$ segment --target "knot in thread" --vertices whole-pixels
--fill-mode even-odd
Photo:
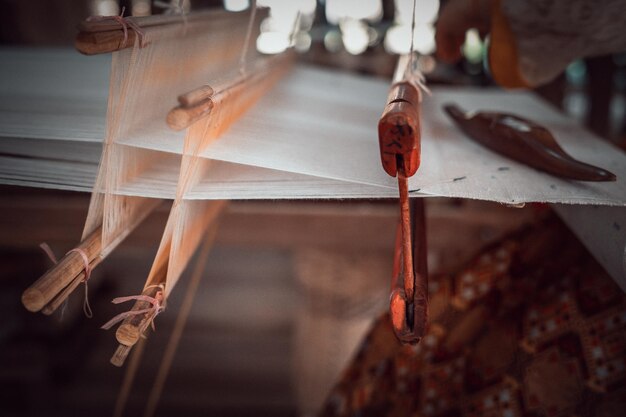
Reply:
[[[126,46],[128,39],[128,28],[132,29],[136,33],[139,40],[140,48],[145,46],[144,32],[135,22],[123,17],[125,10],[124,6],[121,11],[120,15],[106,16],[91,16],[86,19],[89,22],[102,22],[112,20],[118,23],[121,27],[123,31],[124,36],[123,41],[121,46],[124,47]]]
[[[79,248],[74,248],[66,253],[66,255],[75,252],[80,255],[84,263],[84,277],[82,280],[85,286],[83,306],[83,312],[87,318],[93,318],[93,313],[89,302],[88,293],[88,285],[87,283],[91,274],[91,268],[88,256],[84,250]],[[55,265],[59,262],[50,247],[46,242],[42,242],[39,246]],[[63,303],[61,311],[61,317],[63,317],[67,305],[68,299],[66,299]]]
[[[123,312],[115,316],[101,327],[101,329],[107,330],[129,317],[131,317],[150,313],[150,320],[147,320],[145,324],[141,326],[140,331],[141,335],[147,328],[150,324],[155,331],[154,320],[158,314],[165,310],[165,306],[162,304],[164,299],[164,286],[160,284],[158,285],[152,285],[144,288],[144,291],[149,288],[160,288],[160,290],[152,297],[143,294],[113,298],[112,303],[114,304],[118,304],[129,301],[144,301],[150,303],[151,307]]]

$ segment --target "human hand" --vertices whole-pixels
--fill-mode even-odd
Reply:
[[[464,43],[466,31],[473,28],[478,30],[482,37],[489,32],[491,22],[490,16],[491,4],[492,0],[449,0],[444,5],[440,11],[438,20],[436,24],[436,36],[435,34],[437,56],[443,61],[449,63],[455,63],[461,59],[461,47]]]

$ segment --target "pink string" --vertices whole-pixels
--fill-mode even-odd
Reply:
[[[86,317],[91,318],[93,317],[93,313],[89,302],[88,293],[88,281],[90,277],[91,273],[91,269],[88,255],[86,253],[83,249],[75,248],[69,251],[68,251],[66,255],[75,252],[79,254],[82,258],[84,263],[84,277],[82,281],[84,283],[84,287],[85,295],[84,293],[83,311]]]
[[[55,265],[58,263],[57,259],[55,255],[52,251],[49,245],[45,242],[39,244],[40,247],[49,258]]]
[[[128,27],[135,31],[139,39],[140,47],[144,47],[145,45],[144,32],[135,22],[123,17],[125,10],[124,6],[121,11],[120,15],[108,16],[91,16],[86,19],[86,21],[91,22],[99,22],[114,21],[120,24],[122,28],[124,35],[124,39],[121,47],[125,47],[128,39]]]
[[[164,310],[164,306],[160,305],[163,300],[163,292],[159,290],[154,298],[146,295],[136,295],[132,296],[118,297],[112,300],[112,303],[117,304],[133,300],[149,302],[152,306],[148,308],[137,310],[132,310],[121,313],[115,316],[101,327],[102,329],[107,330],[129,317],[141,315],[148,313],[152,313],[152,318],[140,329],[142,334],[150,322],[154,331],[154,320],[156,316]]]
[[[66,255],[76,251],[82,258],[84,263],[84,272],[85,276],[82,281],[85,285],[85,293],[83,305],[83,312],[87,318],[93,318],[93,313],[89,302],[88,295],[88,287],[87,282],[90,278],[91,270],[89,258],[85,251],[79,248],[74,248],[66,253]],[[48,244],[44,242],[38,245],[55,265],[59,262]],[[63,304],[61,311],[61,317],[63,317],[65,309],[67,305],[67,298]]]

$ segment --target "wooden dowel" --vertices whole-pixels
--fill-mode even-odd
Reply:
[[[169,127],[174,130],[179,131],[184,129],[199,120],[209,115],[214,106],[213,100],[209,99],[195,106],[187,108],[182,106],[177,106],[168,113],[166,120]]]
[[[230,80],[218,82],[216,86],[210,86],[206,85],[191,91],[198,97],[211,91],[211,98],[207,99],[192,107],[186,107],[181,104],[170,111],[166,118],[168,126],[174,130],[182,130],[190,126],[197,121],[209,115],[214,106],[227,94],[241,94],[244,89],[262,88],[269,83],[273,83],[278,77],[282,76],[285,71],[289,69],[294,56],[292,52],[288,52],[269,58],[259,59],[251,69],[249,69],[247,75],[236,75]],[[178,99],[180,103],[182,95]],[[204,88],[204,92],[200,91]]]
[[[236,12],[229,12],[219,8],[205,10],[189,13],[185,15],[173,15],[159,14],[147,16],[133,16],[125,17],[124,19],[141,28],[174,24],[181,24],[199,21],[213,21],[218,22],[226,20],[230,21],[239,20],[243,22],[247,22],[250,11]],[[88,18],[78,24],[78,30],[81,32],[105,32],[120,29],[120,23],[113,18],[109,19],[98,18],[98,19]],[[268,8],[259,8],[260,13],[268,13]]]
[[[132,346],[128,346],[123,344],[119,344],[116,350],[110,360],[110,363],[117,367],[121,367],[124,363],[126,359],[132,348]]]
[[[178,95],[178,100],[181,106],[185,108],[190,108],[198,105],[207,100],[211,98],[214,93],[214,89],[209,85],[205,85],[200,87],[179,96]]]
[[[71,294],[83,281],[85,277],[85,272],[83,269],[78,275],[78,276],[55,297],[47,304],[43,308],[41,311],[44,315],[50,315],[54,313],[63,303]],[[90,263],[90,268],[92,271],[101,261],[103,259],[98,256]]]
[[[128,25],[126,33],[126,42],[124,31],[119,21],[113,18],[108,19],[86,20],[78,25],[79,32],[75,41],[75,46],[78,51],[86,55],[92,55],[112,52],[132,47],[137,36],[135,31]],[[128,17],[124,19],[134,26],[141,28],[169,25],[187,25],[195,23],[202,23],[199,27],[213,27],[217,25],[223,26],[244,25],[249,19],[249,11],[232,13],[217,9],[190,13],[183,16],[179,15],[157,15],[141,17]],[[256,19],[258,21],[267,17],[269,13],[267,8],[259,8]],[[179,35],[173,31],[172,36]]]
[[[22,302],[26,309],[32,312],[36,312],[41,310],[45,306],[76,278],[80,273],[84,271],[85,266],[83,257],[78,252],[68,252],[62,259],[22,293]],[[101,247],[102,229],[99,227],[77,246],[76,248],[84,251],[91,263],[101,252]]]
[[[116,338],[119,343],[128,346],[133,346],[139,340],[142,335],[143,331],[147,328],[147,324],[153,319],[155,314],[154,310],[151,310],[143,314],[134,315],[126,318],[118,328],[116,332]],[[135,303],[131,311],[136,311],[146,309],[150,309],[154,306],[150,302],[139,300],[135,302]],[[149,297],[155,298],[158,292],[163,291],[162,287],[154,286],[150,286],[143,291],[142,294]],[[167,271],[167,264],[163,270]],[[164,273],[162,277],[166,277]]]
[[[138,342],[150,321],[154,319],[155,313],[154,309],[142,314],[134,315],[125,319],[116,332],[116,338],[119,343],[128,346],[132,346]],[[144,301],[137,301],[131,310],[134,311],[145,309],[149,309],[154,306],[150,302]],[[156,287],[152,287],[145,290],[142,294],[153,298],[163,289]]]
[[[128,30],[126,40],[124,37],[124,31],[120,29],[103,32],[81,32],[76,36],[75,45],[76,50],[85,55],[94,55],[98,54],[109,53],[131,47],[134,45],[137,35],[135,31],[131,29]]]

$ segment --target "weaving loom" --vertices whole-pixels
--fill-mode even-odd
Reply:
[[[83,57],[65,50],[2,51],[0,111],[0,183],[91,192],[92,199],[82,238],[82,252],[70,254],[72,271],[46,296],[32,295],[32,311],[53,312],[64,299],[56,293],[74,290],[86,276],[85,265],[94,268],[165,198],[174,201],[153,266],[141,293],[152,300],[162,291],[160,306],[139,298],[134,310],[148,309],[149,317],[127,316],[116,336],[121,345],[113,361],[121,365],[130,347],[134,345],[167,299],[196,248],[214,226],[225,199],[397,198],[396,182],[381,169],[376,126],[389,89],[388,81],[294,64],[290,55],[262,59],[250,50],[242,72],[240,50],[246,50],[246,28],[250,19],[249,13],[207,13],[170,24],[141,27],[141,35],[130,29],[132,47],[116,50],[109,56]],[[535,202],[609,206],[610,217],[597,220],[609,224],[624,213],[613,208],[626,206],[626,156],[605,142],[600,141],[561,114],[527,93],[439,88],[422,102],[422,162],[418,174],[408,179],[411,198],[437,196],[479,199],[514,205]],[[451,100],[468,110],[495,108],[520,114],[549,128],[569,154],[612,171],[619,178],[614,183],[582,183],[555,178],[493,153],[464,138],[440,109]],[[166,123],[179,95],[207,84],[228,86],[214,93],[209,114],[175,132]],[[605,264],[622,287],[626,284],[618,250]],[[556,209],[571,220],[583,211],[561,207]],[[106,80],[109,64],[111,69],[108,89]]]

